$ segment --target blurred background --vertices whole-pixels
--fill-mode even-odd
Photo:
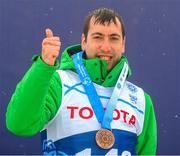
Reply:
[[[84,18],[90,11],[100,7],[108,7],[116,10],[124,19],[126,30],[126,53],[133,71],[133,75],[129,80],[140,86],[152,96],[157,119],[158,131],[158,146],[157,155],[176,155],[180,154],[179,142],[180,136],[180,29],[180,0],[101,0],[41,0],[0,0],[0,155],[19,154],[41,154],[40,139],[39,134],[32,137],[19,137],[14,135],[7,131],[5,124],[5,115],[8,103],[15,89],[16,85],[20,80],[32,63],[31,58],[34,54],[39,54],[41,50],[41,42],[44,37],[44,30],[48,27],[54,30],[55,35],[61,36],[62,46],[62,51],[66,47],[72,44],[80,43],[81,36]]]

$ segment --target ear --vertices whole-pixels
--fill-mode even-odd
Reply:
[[[125,53],[125,46],[126,40],[126,36],[124,36],[124,38],[122,42],[122,53]]]
[[[86,45],[86,41],[85,36],[86,35],[82,34],[81,39],[81,47],[84,52],[86,48],[85,49]]]

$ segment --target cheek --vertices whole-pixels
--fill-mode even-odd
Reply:
[[[86,53],[88,58],[92,58],[96,57],[97,48],[96,50],[96,48],[91,46],[87,46],[86,49]]]
[[[124,51],[123,47],[121,46],[122,47],[118,47],[116,50],[116,55],[117,59],[120,59]]]
[[[120,59],[122,55],[122,52],[118,54],[118,59]]]
[[[87,53],[87,57],[90,58],[95,58],[96,56],[96,54],[92,51],[88,51]]]
[[[94,54],[92,50],[87,48],[86,47],[86,52],[87,58],[94,58]]]
[[[118,52],[117,54],[116,52],[113,62],[114,65],[117,64],[117,63],[120,59],[122,55],[122,53]]]
[[[119,59],[121,56],[121,52],[120,51],[116,51],[115,56],[116,59]]]

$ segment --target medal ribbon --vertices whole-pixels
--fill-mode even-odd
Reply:
[[[102,128],[105,128],[111,130],[111,126],[110,124],[113,118],[113,114],[115,107],[117,103],[117,99],[118,99],[122,90],[125,80],[127,76],[128,71],[128,67],[127,63],[124,63],[124,65],[120,75],[113,91],[110,99],[107,105],[106,110],[106,112],[103,108],[103,106],[98,95],[90,77],[83,63],[82,59],[83,51],[80,52],[73,55],[73,59],[75,66],[76,69],[80,79],[88,96],[88,98],[90,102],[97,119],[99,123],[101,123]]]

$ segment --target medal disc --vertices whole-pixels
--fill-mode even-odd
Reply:
[[[110,130],[101,128],[96,134],[96,141],[97,145],[103,149],[108,149],[112,147],[115,141],[114,135],[113,134]]]

